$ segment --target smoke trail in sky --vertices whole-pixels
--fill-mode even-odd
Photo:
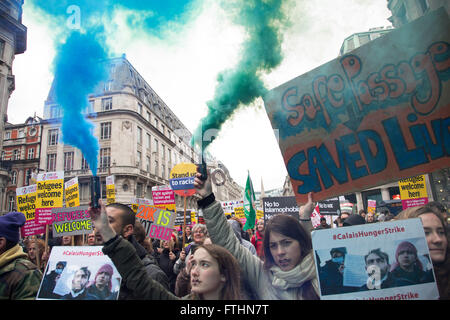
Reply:
[[[83,112],[88,104],[88,95],[93,92],[98,83],[107,78],[106,66],[103,62],[107,57],[107,53],[104,46],[101,45],[103,41],[96,39],[95,35],[91,34],[82,34],[78,32],[72,32],[64,43],[57,48],[57,55],[55,59],[55,75],[54,86],[56,101],[64,108],[64,114],[62,122],[62,130],[64,143],[74,146],[80,149],[89,165],[94,176],[97,174],[97,158],[99,147],[98,139],[92,134],[93,124],[85,119]]]
[[[281,63],[282,59],[281,45],[282,41],[282,30],[287,26],[288,20],[283,11],[284,0],[247,0],[243,1],[224,2],[225,9],[235,17],[236,22],[245,28],[247,37],[242,46],[241,59],[233,69],[221,72],[217,78],[218,83],[216,87],[213,100],[207,102],[208,114],[204,117],[194,133],[191,143],[199,145],[203,151],[216,137],[212,135],[211,139],[204,139],[204,133],[211,129],[220,130],[225,121],[241,106],[250,104],[257,98],[263,96],[267,90],[261,78],[262,74],[271,71]]]
[[[98,140],[93,134],[93,123],[87,120],[83,114],[83,110],[88,106],[88,95],[93,93],[98,84],[107,80],[108,76],[106,61],[110,56],[106,41],[104,21],[111,22],[115,9],[125,9],[134,10],[141,18],[135,19],[129,18],[128,23],[134,27],[139,27],[144,31],[159,36],[159,31],[168,23],[185,19],[186,13],[194,1],[188,0],[143,1],[137,0],[30,0],[31,4],[64,26],[59,34],[64,40],[57,45],[54,63],[54,89],[56,101],[63,109],[62,132],[62,139],[64,143],[74,146],[80,149],[88,163],[94,176],[97,174],[97,169],[99,145]]]

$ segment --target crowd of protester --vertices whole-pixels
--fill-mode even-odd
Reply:
[[[144,228],[136,219],[130,207],[117,203],[106,206],[102,205],[100,210],[89,208],[95,228],[93,233],[79,236],[55,238],[50,237],[46,245],[44,235],[20,238],[19,229],[25,222],[24,214],[17,212],[12,212],[0,217],[0,299],[35,299],[40,286],[44,297],[58,299],[112,299],[111,284],[112,268],[108,265],[102,266],[89,283],[90,271],[79,269],[75,275],[79,278],[80,287],[72,288],[72,293],[62,296],[54,295],[53,290],[65,266],[65,262],[58,262],[54,270],[49,270],[48,260],[53,246],[102,246],[103,253],[108,255],[122,277],[118,299],[204,299],[225,300],[250,299],[309,300],[318,299],[331,288],[342,287],[343,264],[346,254],[345,248],[333,248],[330,253],[331,259],[316,271],[310,233],[332,228],[323,217],[319,225],[314,229],[311,222],[311,214],[315,206],[310,193],[307,203],[300,208],[299,220],[287,215],[277,215],[268,221],[257,220],[254,229],[244,231],[241,221],[236,218],[227,218],[219,202],[215,200],[209,179],[205,181],[195,178],[195,185],[199,197],[198,206],[202,211],[206,224],[187,225],[184,230],[176,230],[168,242],[148,238]],[[378,213],[361,211],[357,213],[341,212],[334,223],[336,228],[414,218],[420,218],[423,225],[436,281],[441,299],[450,299],[449,273],[450,269],[447,210],[438,202],[431,202],[426,205],[407,209],[395,216],[387,212]],[[385,288],[429,281],[430,273],[423,269],[419,259],[415,259],[410,269],[404,268],[398,258],[403,254],[418,255],[409,243],[402,243],[396,253],[396,261],[390,263],[386,253],[374,249],[365,256],[366,268],[376,263],[382,272],[382,279],[375,285]],[[368,290],[369,284],[359,288],[348,288],[349,292],[357,290]]]

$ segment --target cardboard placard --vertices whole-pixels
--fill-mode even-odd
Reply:
[[[173,167],[170,173],[170,186],[175,193],[179,195],[184,197],[191,196],[195,193],[194,183],[194,179],[197,171],[197,165],[190,163],[180,163]]]
[[[93,224],[88,210],[89,206],[79,206],[81,207],[60,208],[56,208],[52,209],[52,214],[53,236],[54,237],[70,236],[84,234],[88,234],[92,233],[93,229]]]
[[[66,207],[76,207],[80,206],[79,192],[78,177],[76,177],[64,183],[64,190],[66,205]]]
[[[346,299],[371,300],[417,300],[438,299],[439,297],[424,231],[420,218],[414,218],[400,221],[377,223],[330,229],[317,230],[312,232],[312,242],[316,265],[316,271],[320,285],[321,300],[342,300]]]
[[[264,97],[265,107],[273,128],[279,132],[279,145],[298,203],[306,203],[308,193],[313,192],[316,201],[381,185],[421,173],[432,172],[439,168],[448,167],[450,144],[450,83],[448,75],[450,64],[450,21],[444,8],[440,8],[408,24],[366,44],[347,54],[331,61],[268,92]]]
[[[103,254],[102,250],[102,246],[55,246],[52,250],[49,259],[36,299],[37,300],[117,300],[119,295],[120,285],[122,278],[114,265],[108,256]],[[62,269],[62,273],[57,273],[56,269]]]

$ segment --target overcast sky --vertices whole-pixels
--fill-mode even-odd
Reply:
[[[175,33],[168,32],[160,39],[128,27],[124,22],[124,12],[118,12],[115,16],[108,41],[116,54],[125,53],[129,61],[192,133],[206,113],[206,101],[213,98],[217,74],[224,69],[234,67],[239,57],[239,49],[244,37],[244,30],[232,23],[227,15],[215,1],[206,0],[200,14]],[[337,57],[344,39],[354,33],[367,31],[371,28],[391,25],[387,19],[391,16],[386,0],[309,0],[295,2],[289,13],[292,24],[284,35],[283,50],[284,58],[280,66],[264,77],[267,88],[274,88]],[[276,135],[265,112],[263,100],[259,99],[252,105],[241,108],[224,126],[219,136],[209,147],[209,151],[226,165],[233,179],[243,187],[249,170],[256,191],[260,191],[262,179],[265,191],[282,187],[287,173],[277,142]],[[26,53],[16,56],[13,67],[17,86],[10,99],[8,109],[8,119],[10,123],[22,123],[35,113],[42,117],[44,103],[53,80],[52,63],[55,54],[54,45],[57,40],[55,25],[46,17],[40,15],[25,1],[22,23],[28,28]]]

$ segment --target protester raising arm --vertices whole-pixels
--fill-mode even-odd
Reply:
[[[187,295],[182,299],[227,300],[236,300],[240,298],[239,294],[240,290],[239,277],[239,266],[236,260],[228,251],[221,247],[213,244],[204,244],[195,248],[192,253],[192,259],[190,263],[191,294]],[[174,300],[179,298],[174,295],[157,282],[151,279],[149,275],[145,272],[144,266],[131,243],[125,240],[112,229],[109,223],[103,204],[99,201],[102,209],[96,209],[90,208],[90,214],[95,227],[101,234],[105,242],[102,251],[109,256],[119,272],[127,288],[133,292],[133,295],[141,299],[160,300]]]
[[[219,202],[215,201],[211,185],[210,176],[204,181],[200,179],[201,175],[198,171],[194,184],[201,199],[197,203],[202,210],[212,242],[226,248],[239,261],[244,277],[258,299],[279,299],[283,300],[294,299],[318,299],[318,284],[315,271],[314,260],[312,256],[312,247],[309,233],[302,228],[297,219],[283,215],[279,215],[273,218],[268,222],[264,237],[265,263],[241,245],[229,225]],[[295,230],[286,232],[283,230],[291,227]],[[269,257],[270,262],[266,263]]]
[[[110,257],[115,266],[125,282],[126,287],[142,299],[161,300],[168,300],[179,299],[157,282],[151,279],[148,275],[141,260],[137,254],[135,249],[132,244],[124,239],[113,230],[109,224],[104,205],[100,199],[101,209],[90,208],[90,215],[95,227],[103,237],[104,243],[103,252]]]
[[[308,202],[304,205],[300,207],[299,213],[300,223],[305,230],[310,232],[314,230],[314,228],[311,221],[311,215],[315,207],[315,203],[313,201],[313,195],[311,191],[309,194],[308,192]]]

